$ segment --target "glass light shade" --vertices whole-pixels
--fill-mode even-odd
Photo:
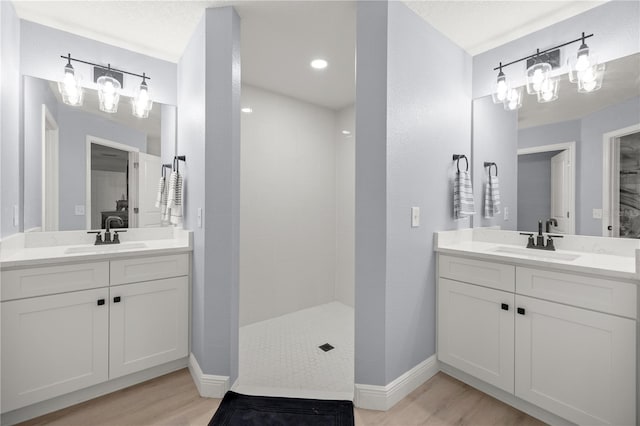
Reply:
[[[100,110],[109,113],[113,113],[117,112],[121,86],[118,80],[108,75],[105,75],[98,78],[97,81],[99,98]]]
[[[578,83],[578,92],[583,93],[587,93],[595,91],[602,87],[603,78],[605,69],[605,63],[592,66],[588,68],[579,74]]]
[[[137,90],[132,100],[132,114],[137,117],[142,118],[148,118],[149,113],[152,108],[153,102],[152,102],[147,84],[143,81]]]
[[[58,83],[58,88],[64,103],[73,106],[79,106],[83,104],[83,90],[80,84],[80,78],[76,76],[73,68],[69,63],[64,70],[64,80]]]
[[[590,53],[589,49],[584,43],[579,49],[576,56],[570,57],[567,62],[568,62],[569,72],[569,80],[573,83],[577,83],[580,78],[580,74],[584,72],[589,68],[598,64],[597,57]]]
[[[522,86],[517,88],[512,88],[508,90],[507,96],[504,102],[504,109],[508,111],[518,110],[522,105],[522,98],[523,90]]]
[[[506,79],[504,74],[501,70],[497,78],[496,84],[494,85],[494,89],[492,93],[492,99],[495,104],[504,103],[507,96],[509,90],[509,86]]]
[[[537,94],[537,98],[539,103],[544,103],[551,102],[558,99],[558,89],[559,85],[557,79],[551,79],[549,78],[542,82],[540,91]]]
[[[542,83],[549,78],[551,72],[552,66],[548,63],[536,63],[527,69],[527,74],[526,78],[527,82],[527,94],[536,94],[540,91]]]

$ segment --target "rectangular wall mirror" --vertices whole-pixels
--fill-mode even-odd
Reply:
[[[157,185],[163,169],[161,157],[172,158],[174,154],[176,121],[176,106],[155,103],[147,119],[132,116],[129,98],[121,96],[117,114],[100,111],[97,91],[86,87],[83,106],[70,106],[63,103],[56,83],[24,75],[24,158],[24,232],[104,229],[106,217],[115,216],[123,220],[117,227],[146,227],[161,226],[160,209],[155,207]]]
[[[550,222],[550,232],[598,236],[640,238],[640,53],[607,62],[602,89],[589,93],[578,93],[577,86],[569,81],[566,74],[560,76],[558,99],[547,103],[538,103],[536,96],[524,94],[523,105],[516,113],[504,111],[502,105],[493,103],[490,96],[474,100],[474,155],[477,161],[493,161],[499,151],[511,153],[500,160],[505,163],[514,162],[512,166],[501,167],[500,184],[501,190],[517,192],[517,214],[509,218],[519,231],[536,232],[538,221]],[[482,191],[486,183],[487,170],[475,174],[474,189]],[[495,134],[497,129],[507,129],[508,134]]]

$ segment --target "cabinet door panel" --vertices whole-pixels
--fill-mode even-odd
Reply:
[[[635,424],[636,323],[632,320],[523,296],[516,296],[516,308],[524,308],[524,315],[516,314],[516,374],[515,395],[578,424],[607,424],[618,425]]]
[[[2,410],[5,412],[105,381],[108,377],[108,304],[98,305],[97,301],[108,297],[108,289],[96,289],[13,301],[2,303]]]
[[[514,380],[514,321],[513,316],[514,294],[440,278],[438,292],[439,309],[438,318],[438,356],[440,360],[487,382],[508,392],[513,392]]]
[[[110,378],[115,378],[187,356],[188,346],[188,277],[180,277],[119,286],[110,288]]]

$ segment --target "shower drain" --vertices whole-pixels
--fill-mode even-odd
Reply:
[[[327,352],[333,349],[334,349],[334,347],[328,343],[326,343],[318,347],[325,352]]]

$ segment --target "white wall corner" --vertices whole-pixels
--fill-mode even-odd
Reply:
[[[192,352],[189,357],[188,366],[190,372],[193,380],[199,392],[200,396],[210,398],[223,398],[225,394],[229,389],[229,384],[230,380],[229,376],[223,376],[204,374]]]
[[[388,410],[414,390],[420,386],[436,374],[439,370],[436,353],[419,364],[403,374],[385,386],[379,386],[359,384],[355,384],[354,403],[356,407],[373,410],[384,411]]]

